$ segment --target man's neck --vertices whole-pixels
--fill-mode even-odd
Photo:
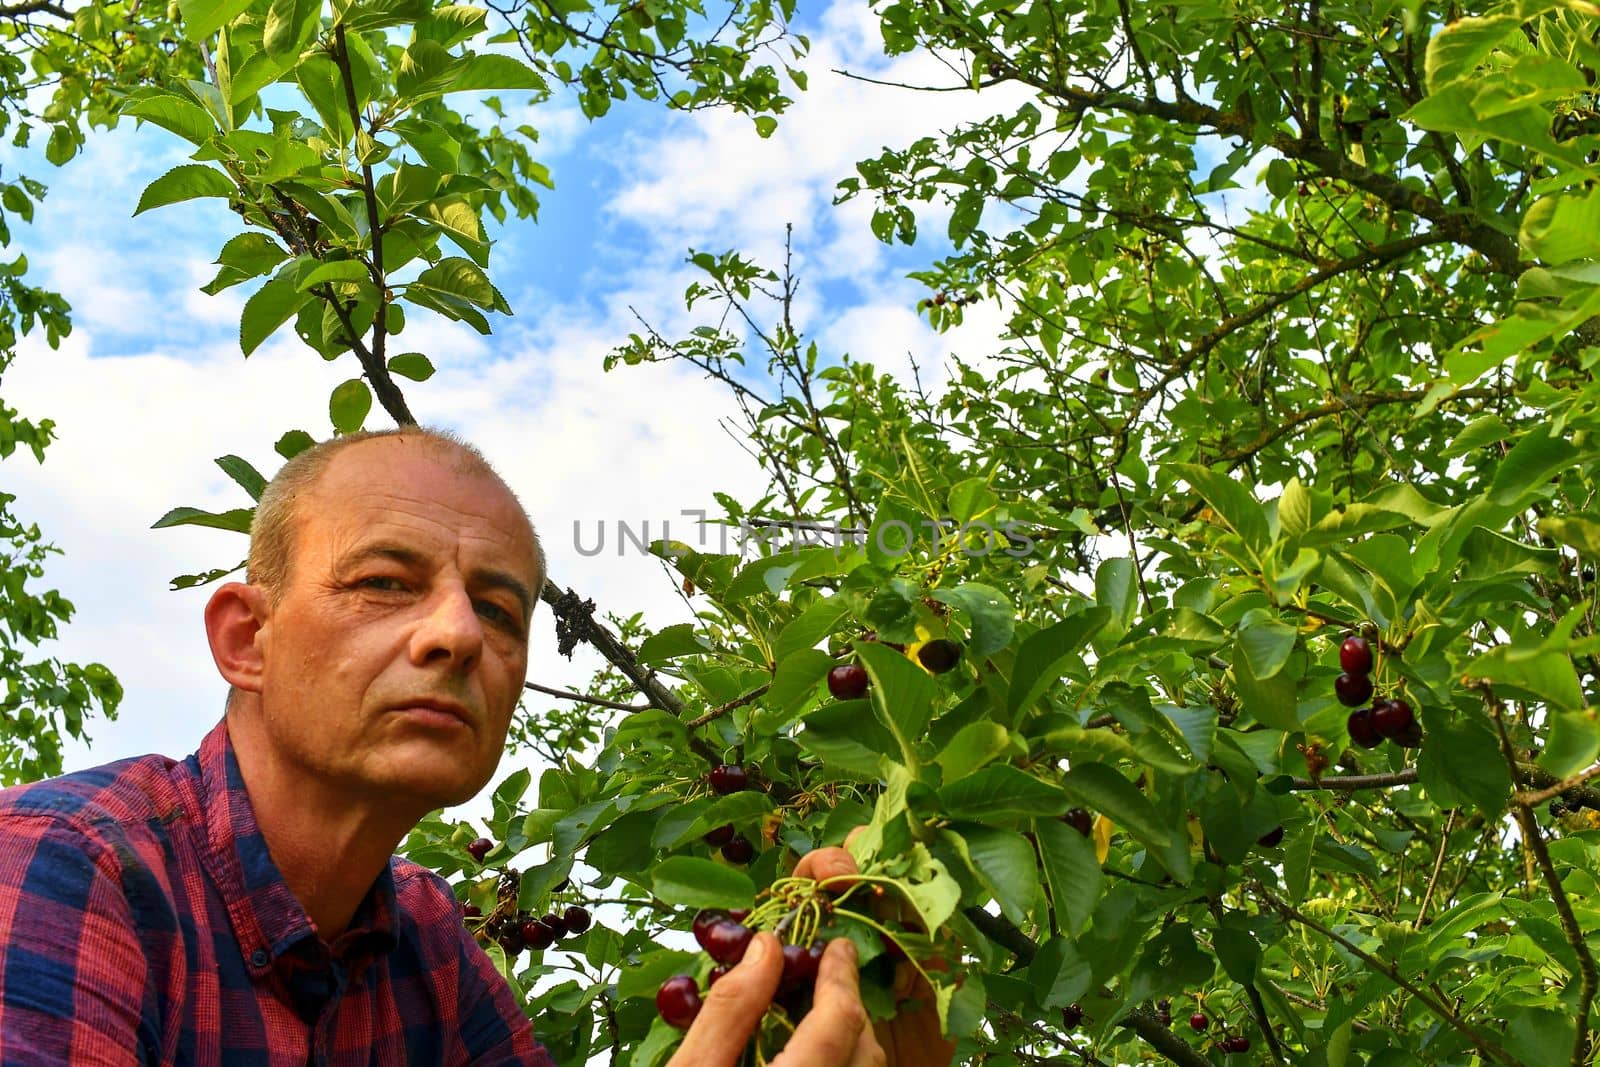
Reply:
[[[254,736],[258,720],[253,716],[228,716],[230,738],[259,828],[272,858],[293,894],[305,909],[323,941],[331,943],[345,931],[360,904],[417,818],[393,805],[351,796],[333,784],[308,779],[302,770],[272,760],[270,747]]]

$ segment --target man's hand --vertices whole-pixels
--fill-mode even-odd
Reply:
[[[850,940],[840,937],[827,945],[819,971],[812,1008],[771,1067],[941,1067],[953,1061],[955,1045],[942,1037],[930,987],[909,962],[902,962],[897,969],[894,993],[897,1002],[915,999],[892,1019],[867,1025],[868,1017],[860,998],[856,951]],[[668,1067],[734,1067],[776,992],[782,972],[781,946],[771,934],[761,933],[754,938],[742,962],[710,989],[702,1009]],[[822,881],[854,875],[859,871],[852,855],[842,847],[816,849],[799,860],[794,876]]]
[[[876,1039],[860,999],[855,947],[842,937],[828,944],[820,965],[812,1008],[771,1067],[886,1067],[886,1056]],[[700,1012],[668,1067],[733,1067],[745,1049],[777,991],[782,972],[781,946],[773,934],[762,932],[753,939],[742,961],[711,988]]]

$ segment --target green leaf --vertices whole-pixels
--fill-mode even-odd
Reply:
[[[1019,833],[972,823],[957,823],[951,828],[964,839],[976,869],[991,889],[1005,916],[1014,923],[1022,924],[1031,909],[1038,891],[1038,869],[1033,849],[1026,839]]]
[[[1035,991],[1043,1007],[1050,1010],[1063,1008],[1084,998],[1093,986],[1094,971],[1090,961],[1083,957],[1073,939],[1065,937],[1053,937],[1042,943],[1027,971],[1028,983]]]
[[[143,191],[134,215],[162,206],[202,197],[232,197],[237,191],[233,182],[219,170],[200,164],[184,164],[174,168],[152,182]]]
[[[1056,819],[1034,821],[1034,830],[1040,849],[1044,871],[1058,922],[1068,934],[1075,936],[1085,928],[1099,900],[1105,878],[1092,842],[1072,827]]]
[[[1204,498],[1219,517],[1240,536],[1247,548],[1259,555],[1267,546],[1269,539],[1268,528],[1262,506],[1244,486],[1221,473],[1194,464],[1169,464],[1168,469],[1174,470]]]
[[[1020,711],[1033,705],[1056,679],[1060,677],[1072,663],[1081,661],[1081,655],[1090,638],[1108,623],[1110,611],[1097,607],[1076,614],[1028,637],[1019,648],[1007,696],[1007,714],[1014,723]]]
[[[1595,710],[1590,708],[1580,712],[1553,712],[1548,716],[1549,728],[1545,745],[1537,760],[1540,767],[1560,778],[1564,778],[1591,764],[1600,752],[1600,737]]]
[[[1501,688],[1516,691],[1564,710],[1578,710],[1586,703],[1570,656],[1557,651],[1502,644],[1473,659],[1464,670],[1465,677],[1481,679]]]
[[[480,307],[491,308],[496,306],[497,296],[487,276],[470,260],[459,257],[448,257],[421,273],[408,289],[418,286],[463,299]]]
[[[365,264],[355,259],[322,261],[298,278],[297,288],[302,291],[307,291],[320,284],[337,281],[365,281],[370,279],[370,274]]]
[[[1172,842],[1171,834],[1150,802],[1135,785],[1116,770],[1101,763],[1075,763],[1062,779],[1062,788],[1075,804],[1099,812],[1152,846],[1163,847]]]
[[[904,655],[877,642],[858,645],[857,655],[870,678],[869,696],[874,713],[895,738],[902,762],[910,768],[918,765],[918,741],[923,738],[931,714],[935,683],[927,674]]]
[[[1301,536],[1311,528],[1313,514],[1310,494],[1297,477],[1290,479],[1278,501],[1278,519],[1280,527],[1284,533],[1290,536]]]
[[[1098,641],[1107,645],[1116,643],[1127,631],[1136,614],[1137,604],[1134,564],[1129,558],[1115,557],[1102,562],[1095,572],[1095,602],[1110,613],[1107,624],[1097,636]]]
[[[1272,678],[1282,670],[1295,646],[1298,631],[1293,627],[1273,619],[1262,619],[1240,629],[1238,635],[1238,646],[1248,663],[1251,676],[1258,681]]]
[[[1539,520],[1538,529],[1540,534],[1554,539],[1575,549],[1586,556],[1600,559],[1600,515],[1587,513],[1563,516],[1548,516]]]
[[[755,887],[749,876],[741,871],[699,857],[675,856],[655,866],[652,881],[652,892],[665,903],[698,908],[727,908],[750,907],[753,902]]]
[[[263,31],[263,46],[266,53],[275,58],[283,58],[298,52],[303,42],[308,41],[320,21],[322,0],[270,0]]]
[[[242,312],[240,330],[240,344],[243,354],[247,357],[267,338],[312,298],[296,289],[291,272],[283,271],[268,281],[247,301]]]
[[[640,956],[639,961],[619,969],[617,976],[617,996],[619,1000],[639,998],[654,998],[664,980],[679,974],[691,973],[700,961],[700,953],[663,948],[653,948]]]
[[[469,56],[451,81],[447,91],[478,91],[541,90],[547,87],[543,77],[531,67],[512,56],[496,53]]]
[[[247,461],[235,455],[226,455],[215,460],[218,466],[248,493],[254,501],[259,501],[268,481]]]
[[[1439,781],[1468,799],[1493,819],[1508,807],[1511,777],[1489,726],[1478,719],[1462,716],[1450,723],[1429,721],[1425,733],[1422,754],[1418,761],[1419,775],[1423,785],[1432,792]]]
[[[783,627],[773,645],[773,657],[780,662],[795,652],[813,648],[833,631],[849,608],[845,597],[834,596],[817,600]]]
[[[1487,17],[1469,17],[1457,19],[1442,28],[1429,40],[1425,54],[1424,68],[1428,93],[1435,93],[1454,81],[1472,77],[1481,61],[1518,26],[1519,18],[1510,14],[1498,14]]]
[[[342,434],[352,433],[360,429],[372,406],[372,393],[365,381],[355,378],[343,382],[333,390],[330,396],[330,419],[335,429]]]
[[[985,768],[961,780],[947,784],[937,792],[942,805],[954,817],[985,821],[998,818],[1059,815],[1069,807],[1068,795],[1062,789],[1009,765],[993,765]]]
[[[189,507],[178,507],[169,511],[154,523],[151,528],[158,529],[184,525],[189,525],[248,533],[253,515],[253,509],[236,509],[221,513],[212,513]]]
[[[427,356],[417,352],[409,352],[391,357],[388,361],[388,368],[392,373],[416,382],[425,382],[434,375],[435,368]]]
[[[935,759],[942,767],[945,782],[960,780],[1006,751],[1010,745],[1010,734],[1004,727],[994,722],[982,721],[969,723],[960,729]]]
[[[196,103],[170,92],[137,99],[125,109],[125,113],[167,130],[196,145],[205,144],[218,127],[207,111]]]
[[[1007,597],[997,589],[981,583],[967,582],[953,589],[936,589],[931,594],[933,599],[956,607],[967,613],[971,623],[967,654],[974,659],[988,656],[1007,646],[1013,633],[1015,609]]]
[[[250,5],[251,0],[179,0],[179,8],[182,19],[184,35],[192,42],[199,42],[209,37],[224,25],[230,22]]]
[[[662,662],[681,656],[701,654],[711,651],[712,645],[697,634],[694,624],[682,623],[668,626],[650,635],[640,644],[637,654],[638,661],[647,665]]]
[[[1568,467],[1578,451],[1565,436],[1555,434],[1548,425],[1540,425],[1527,432],[1499,463],[1488,498],[1493,504],[1514,505],[1533,496],[1551,476]]]
[[[1245,635],[1242,631],[1236,644],[1233,667],[1236,688],[1245,710],[1260,723],[1291,733],[1300,729],[1297,703],[1297,681],[1293,674],[1283,669],[1286,664],[1280,663],[1269,678],[1258,678],[1254,673],[1250,655],[1245,648]]]
[[[1226,973],[1235,981],[1243,985],[1249,985],[1254,983],[1261,956],[1260,946],[1247,931],[1229,926],[1223,926],[1213,931],[1213,947]]]

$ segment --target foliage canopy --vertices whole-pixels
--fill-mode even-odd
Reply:
[[[1600,844],[1594,598],[1600,290],[1600,8],[1583,0],[1457,7],[1426,3],[1038,3],[883,0],[874,6],[888,52],[936,51],[974,92],[1022,84],[1030,101],[983,120],[887,147],[839,185],[840,199],[870,198],[879,239],[913,244],[928,216],[946,218],[951,250],[920,272],[934,326],[956,325],[974,301],[996,301],[1007,317],[999,347],[928,394],[810,342],[791,312],[795,278],[732,253],[692,257],[705,276],[687,295],[708,319],[682,340],[646,331],[618,346],[610,366],[682,359],[727,383],[772,482],[761,500],[723,498],[728,522],[766,533],[755,556],[658,543],[699,608],[693,625],[599,627],[578,594],[546,587],[563,644],[589,639],[612,661],[589,696],[641,709],[530,714],[518,737],[554,757],[540,779],[516,770],[496,789],[487,868],[464,849],[477,830],[430,818],[407,843],[486,913],[608,893],[634,903],[581,936],[564,966],[490,947],[566,1063],[614,1046],[626,1064],[659,1063],[675,1038],[649,1000],[668,975],[710,965],[659,943],[697,907],[748,904],[806,851],[868,825],[857,852],[906,907],[890,930],[914,955],[951,961],[934,997],[964,1061],[1015,1065],[1091,1053],[1106,1062],[1222,1063],[1242,1035],[1251,1061],[1319,1065],[1591,1063]],[[631,93],[679,107],[734,106],[769,133],[788,102],[767,56],[801,57],[787,5],[563,2],[484,10],[420,0],[193,0],[161,20],[106,4],[78,13],[66,52],[30,45],[61,78],[56,131],[130,115],[189,141],[194,158],[147,189],[140,211],[203,196],[226,197],[242,218],[207,291],[252,282],[239,336],[244,355],[286,327],[326,359],[354,358],[359,370],[329,398],[333,431],[359,429],[377,401],[397,422],[411,420],[397,377],[426,382],[432,363],[389,344],[419,308],[487,331],[509,307],[492,281],[483,215],[533,217],[546,173],[501,108],[451,110],[449,94],[576,91],[591,117]],[[1421,723],[1420,744],[1362,747],[1334,690],[1342,639],[1359,631],[1376,648],[1375,699],[1405,699]],[[883,944],[867,921],[836,921],[861,946],[874,1010],[892,1013]],[[747,868],[711,858],[702,835],[729,823],[760,849]],[[704,772],[725,759],[747,764],[761,788],[717,797]],[[867,670],[866,698],[834,700],[823,678],[846,660]],[[161,521],[248,528],[248,508],[218,516],[180,507]],[[953,670],[928,671],[917,654],[940,639],[962,646]],[[1213,1020],[1203,1033],[1166,1026],[1160,1002]],[[1061,819],[1072,808],[1095,814],[1087,837]],[[261,475],[223,457],[247,491]],[[297,430],[278,443],[287,456],[311,440]]]

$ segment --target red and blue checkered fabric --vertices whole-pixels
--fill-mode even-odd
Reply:
[[[449,884],[420,865],[395,857],[360,905],[348,929],[326,945],[272,861],[255,819],[223,721],[184,762],[147,755],[0,792],[0,1067],[79,1064],[251,1065],[523,1065],[553,1067],[512,991],[465,928]]]

